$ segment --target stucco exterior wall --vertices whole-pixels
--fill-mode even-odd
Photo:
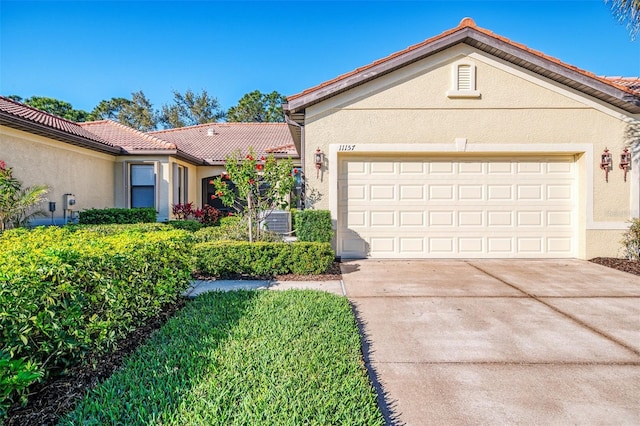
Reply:
[[[76,200],[75,211],[91,208],[115,207],[114,169],[115,157],[4,126],[0,126],[0,159],[6,162],[8,166],[13,168],[15,177],[23,182],[23,187],[44,184],[49,186],[48,201],[56,201],[56,210],[54,217],[54,224],[63,224],[63,195],[68,193],[75,194]],[[51,215],[34,220],[33,224],[51,224]],[[48,212],[48,204],[44,203],[41,208]]]
[[[525,154],[529,147],[549,147],[549,153],[556,153],[556,145],[576,155],[580,183],[578,205],[581,240],[580,257],[617,256],[620,237],[626,221],[638,213],[638,173],[633,173],[624,183],[622,171],[618,167],[620,155],[626,143],[625,134],[630,122],[639,119],[566,87],[550,81],[465,45],[461,45],[439,53],[307,108],[305,121],[304,140],[306,164],[307,194],[314,194],[310,202],[313,208],[330,209],[330,177],[336,170],[337,162],[325,161],[320,177],[316,177],[313,154],[318,147],[327,155],[335,145],[382,144],[417,144],[425,146],[451,144],[451,152],[456,152],[455,141],[464,137],[467,149],[482,151],[482,146],[505,146],[502,153],[509,153],[509,147],[513,147],[512,156]],[[480,98],[449,98],[446,92],[452,88],[452,67],[462,59],[476,65],[476,83]],[[611,151],[614,162],[608,184],[599,166],[600,155],[606,147]],[[638,169],[637,154],[634,166]],[[489,151],[481,155],[492,156]]]

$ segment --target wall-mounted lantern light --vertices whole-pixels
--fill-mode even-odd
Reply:
[[[324,155],[320,149],[321,148],[317,148],[314,155],[314,159],[315,167],[317,171],[317,178],[319,175],[319,173],[323,165],[324,161]]]
[[[601,159],[600,168],[605,171],[605,177],[607,183],[608,181],[608,174],[612,167],[612,158],[610,153],[608,149],[606,147],[603,153],[602,152]]]
[[[625,148],[623,152],[620,156],[620,166],[619,164],[620,169],[624,170],[624,181],[626,182],[627,173],[630,167],[631,159],[631,154],[628,150],[628,148]]]

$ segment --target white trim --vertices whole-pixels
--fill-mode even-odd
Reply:
[[[481,95],[476,86],[476,64],[465,58],[452,64],[451,69],[451,89],[446,93],[448,98],[479,98]],[[469,80],[470,88],[466,89],[460,89],[460,67],[469,67]]]

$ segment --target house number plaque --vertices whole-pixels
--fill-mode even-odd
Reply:
[[[355,144],[350,144],[352,145],[339,145],[339,151],[354,151],[356,146]]]

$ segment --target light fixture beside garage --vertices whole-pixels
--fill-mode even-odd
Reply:
[[[612,168],[612,158],[611,154],[608,149],[609,148],[605,148],[604,152],[602,153],[601,158],[600,168],[605,171],[605,177],[607,183],[608,181],[608,175]]]
[[[624,180],[626,183],[627,173],[630,167],[631,159],[631,154],[628,149],[629,148],[625,148],[623,152],[620,156],[620,162],[619,166],[624,172]]]
[[[324,162],[324,155],[320,149],[319,147],[318,147],[315,152],[314,158],[315,166],[315,167],[317,171],[317,177],[319,177],[319,174],[321,169]]]

